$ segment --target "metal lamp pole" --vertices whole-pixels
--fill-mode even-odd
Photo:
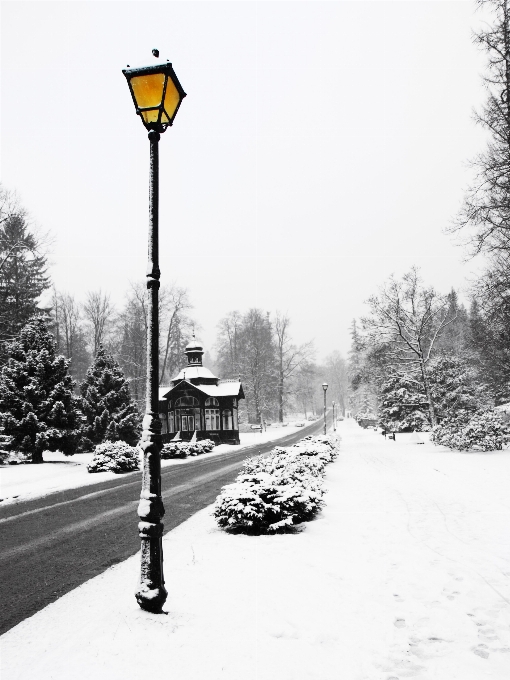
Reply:
[[[333,429],[335,433],[336,431],[336,423],[335,406],[335,402],[333,399],[332,404],[333,414],[332,412],[333,420]]]
[[[328,385],[325,381],[322,385],[324,394],[324,405],[323,409],[324,417],[324,434],[325,436],[327,431],[326,412],[326,395],[328,387]]]
[[[141,543],[141,574],[140,585],[135,597],[143,609],[154,612],[160,612],[167,597],[167,592],[164,585],[162,540],[163,530],[162,519],[165,513],[161,494],[161,472],[160,453],[163,447],[159,414],[158,376],[159,370],[159,325],[158,302],[160,282],[159,253],[159,148],[160,133],[152,129],[148,134],[150,146],[149,217],[147,284],[148,321],[147,330],[147,361],[146,408],[143,420],[143,431],[140,445],[144,453],[142,487],[138,509],[140,521],[138,526]]]
[[[146,405],[140,446],[143,452],[142,486],[138,510],[139,522],[138,526],[141,543],[141,567],[140,584],[136,592],[136,598],[141,608],[159,614],[168,596],[164,585],[162,540],[164,508],[161,493],[161,470],[160,453],[163,447],[159,414],[159,317],[158,302],[160,282],[159,255],[159,144],[160,136],[173,122],[182,99],[186,96],[169,61],[154,65],[124,69],[136,110],[148,132],[150,148],[149,202],[148,260],[147,271],[147,304],[148,308]],[[159,50],[153,50],[153,55],[159,58]]]

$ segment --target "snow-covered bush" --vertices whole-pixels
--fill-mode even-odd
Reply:
[[[139,469],[140,455],[140,451],[137,447],[133,447],[121,441],[113,442],[108,441],[95,447],[94,456],[92,460],[87,466],[88,472],[92,473],[104,471],[112,471],[116,473],[133,471]]]
[[[235,483],[224,487],[216,502],[213,513],[220,527],[255,534],[278,532],[298,523],[312,519],[324,503],[323,499],[324,491],[322,481],[326,463],[332,461],[336,457],[339,438],[325,437],[308,437],[288,449],[277,447],[267,456],[255,456],[245,462]]]
[[[215,445],[213,441],[209,439],[204,439],[194,443],[186,442],[171,442],[164,444],[161,454],[161,459],[185,458],[189,456],[195,456],[210,452],[214,447]]]
[[[312,518],[323,504],[323,490],[306,486],[300,483],[284,483],[282,477],[261,472],[253,475],[241,475],[235,483],[224,487],[215,504],[214,515],[220,527],[234,530],[243,530],[248,533],[267,533],[276,532],[292,525]]]
[[[500,450],[510,442],[510,433],[508,429],[503,423],[498,413],[492,410],[478,412],[474,414],[459,413],[456,418],[446,419],[434,429],[431,435],[431,441],[438,445],[443,445],[459,451],[476,450],[485,451]]]

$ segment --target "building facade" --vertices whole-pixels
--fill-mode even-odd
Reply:
[[[196,431],[197,439],[211,439],[217,443],[240,444],[238,414],[239,400],[245,398],[240,380],[220,380],[202,365],[203,346],[194,339],[186,346],[187,365],[171,382],[170,387],[159,387],[159,413],[162,424],[163,442],[169,442],[178,432],[182,440],[189,441]]]

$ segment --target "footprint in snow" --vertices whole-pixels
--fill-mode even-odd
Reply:
[[[487,645],[481,644],[480,644],[473,648],[474,655],[475,654],[482,658],[486,659],[489,657],[489,653]]]

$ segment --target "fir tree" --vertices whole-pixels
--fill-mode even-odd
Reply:
[[[22,327],[38,312],[37,302],[42,292],[49,287],[49,279],[46,274],[46,258],[40,251],[40,244],[36,236],[29,231],[26,213],[16,204],[13,209],[1,215],[0,238],[0,340],[7,341],[16,339]]]
[[[140,437],[140,420],[138,410],[130,394],[128,383],[117,361],[100,345],[93,363],[80,387],[82,397],[81,402],[82,408],[86,421],[82,429],[83,436],[92,444],[98,444],[105,440],[116,441],[121,440],[131,445],[136,445]]]
[[[430,367],[430,383],[438,417],[441,421],[445,418],[465,418],[482,408],[492,406],[491,399],[487,391],[477,378],[475,371],[469,364],[466,358],[448,353],[443,353],[434,358]]]
[[[388,431],[397,432],[422,431],[430,429],[430,424],[428,416],[427,400],[420,381],[408,375],[393,375],[382,384],[379,399],[379,424]]]
[[[78,423],[79,415],[76,398],[73,394],[74,382],[68,373],[69,363],[63,356],[56,354],[55,343],[42,318],[34,318],[22,328],[19,339],[5,345],[8,359],[0,374],[0,415],[5,434],[11,436],[13,446],[16,450],[32,454],[32,463],[43,463],[43,450],[59,450],[70,456],[76,451],[79,439]]]

